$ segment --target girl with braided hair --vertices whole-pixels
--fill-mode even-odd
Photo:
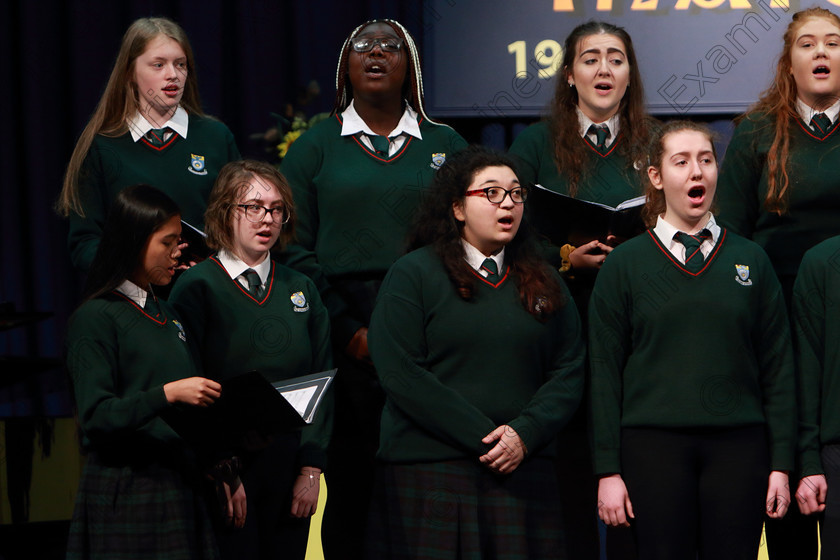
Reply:
[[[322,534],[326,557],[359,558],[363,550],[364,525],[373,479],[374,456],[378,443],[379,419],[384,400],[367,349],[367,328],[378,289],[390,265],[401,255],[407,227],[434,172],[447,157],[467,144],[452,128],[432,121],[425,113],[419,55],[414,40],[402,25],[392,20],[373,20],[356,27],[342,45],[336,75],[336,101],[331,117],[311,128],[293,144],[280,167],[293,189],[299,217],[297,243],[288,247],[284,256],[286,264],[309,275],[317,285],[331,316],[335,365],[340,369],[334,386],[336,407],[335,427],[328,455],[328,497]]]

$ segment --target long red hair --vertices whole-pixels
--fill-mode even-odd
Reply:
[[[784,45],[776,66],[776,73],[772,84],[760,97],[756,104],[736,120],[736,124],[744,119],[757,120],[763,117],[770,117],[768,126],[774,126],[773,139],[767,156],[768,176],[768,187],[764,202],[766,211],[782,215],[787,211],[787,193],[790,186],[789,169],[790,147],[790,124],[799,118],[796,107],[798,92],[792,71],[791,51],[799,30],[809,19],[824,18],[840,29],[840,17],[825,8],[814,7],[795,13],[784,35]]]

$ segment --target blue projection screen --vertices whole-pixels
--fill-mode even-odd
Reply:
[[[515,116],[536,116],[542,114],[550,99],[562,57],[562,43],[569,32],[579,24],[591,19],[607,21],[624,27],[632,36],[644,82],[648,109],[652,114],[740,113],[750,106],[771,81],[785,30],[794,12],[817,4],[840,14],[840,0],[805,2],[775,0],[430,0],[424,3],[424,67],[427,107],[431,115],[443,116],[496,118]]]

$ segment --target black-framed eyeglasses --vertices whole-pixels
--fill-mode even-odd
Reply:
[[[522,186],[509,190],[499,187],[489,187],[467,191],[464,196],[478,196],[485,195],[489,202],[493,204],[500,204],[504,201],[505,197],[509,195],[512,201],[517,204],[523,204],[527,199],[529,191],[527,187]]]
[[[264,220],[266,214],[271,214],[273,221],[280,224],[285,224],[289,221],[290,217],[283,206],[269,208],[255,204],[237,204],[236,206],[245,210],[246,219],[251,222],[258,223]]]
[[[355,52],[365,53],[371,51],[376,45],[380,46],[381,50],[385,52],[398,52],[402,48],[403,42],[403,38],[393,37],[380,37],[376,38],[368,37],[360,37],[362,38],[357,38],[352,41],[352,47]]]

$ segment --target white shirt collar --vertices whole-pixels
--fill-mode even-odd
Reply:
[[[683,244],[674,241],[674,236],[678,231],[682,231],[665,221],[661,214],[656,220],[656,227],[652,228],[658,239],[670,247],[671,243]],[[709,219],[704,226],[698,228],[694,231],[687,231],[683,233],[696,233],[703,229],[707,229],[712,234],[712,238],[710,242],[713,245],[717,243],[718,237],[720,237],[720,227],[715,220],[715,215],[709,212]]]
[[[147,290],[143,289],[127,279],[126,279],[115,289],[130,299],[140,307],[143,308],[145,304],[148,294]]]
[[[219,262],[222,264],[226,271],[232,279],[236,279],[244,272],[250,268],[256,271],[260,278],[261,283],[265,284],[269,275],[271,266],[270,264],[271,260],[268,253],[261,263],[255,266],[249,266],[236,256],[226,250],[220,250],[218,256]]]
[[[504,253],[505,249],[503,248],[496,254],[488,257],[464,239],[461,239],[465,252],[465,259],[471,268],[483,276],[481,266],[486,258],[490,258],[495,261],[500,275],[503,275]]]
[[[837,122],[838,114],[840,114],[840,99],[824,111],[818,111],[812,108],[802,101],[801,99],[797,98],[796,103],[797,112],[806,125],[810,125],[811,120],[814,115],[822,112],[828,117],[829,117],[832,123]]]
[[[368,126],[355,110],[352,99],[350,103],[342,113],[342,125],[341,136],[351,136],[361,132],[367,135],[377,136]],[[418,139],[422,140],[422,135],[419,126],[416,112],[406,102],[406,107],[402,116],[395,129],[388,134],[389,139],[404,134],[412,136]]]
[[[618,112],[603,123],[596,123],[590,119],[576,106],[576,111],[578,118],[580,127],[579,132],[581,137],[585,137],[587,134],[591,125],[596,124],[606,124],[610,132],[610,135],[607,141],[608,145],[612,143],[616,139],[620,129],[619,123],[620,119]]]
[[[185,139],[187,138],[189,120],[188,113],[179,105],[172,118],[159,128],[164,128],[168,127]],[[139,111],[133,117],[129,119],[127,124],[132,137],[133,141],[136,142],[150,131],[155,128]]]

